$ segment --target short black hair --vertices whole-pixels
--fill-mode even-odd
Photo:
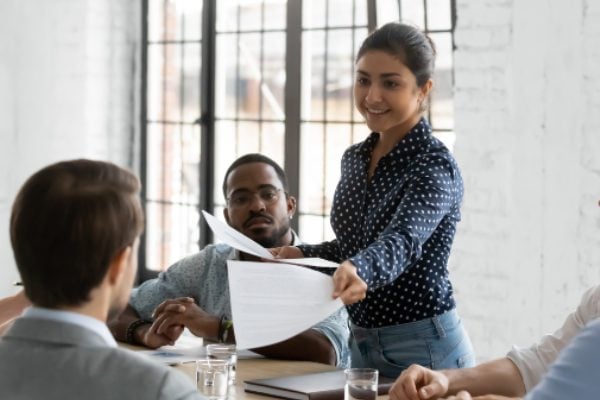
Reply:
[[[418,87],[422,87],[433,75],[435,63],[436,52],[434,43],[425,33],[418,28],[404,23],[391,22],[386,24],[372,32],[363,42],[357,54],[356,62],[368,51],[380,50],[400,60],[415,75]]]
[[[226,172],[223,181],[222,188],[224,197],[227,197],[227,182],[228,178],[232,171],[242,165],[253,163],[262,163],[267,164],[273,167],[286,193],[289,191],[287,177],[284,171],[275,161],[268,157],[264,155],[257,153],[250,153],[240,157],[233,162],[229,167]]]
[[[35,305],[48,308],[80,305],[90,300],[90,292],[102,282],[111,263],[118,254],[133,243],[143,230],[143,214],[139,197],[140,183],[136,176],[129,171],[107,162],[80,159],[56,163],[42,169],[30,177],[19,191],[13,205],[10,222],[10,238],[15,258],[27,296]]]

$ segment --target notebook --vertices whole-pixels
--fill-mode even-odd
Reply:
[[[244,381],[244,390],[248,392],[295,400],[343,400],[344,396],[345,375],[343,370],[337,370],[326,372],[261,379],[253,379]],[[379,376],[378,395],[383,395],[387,394],[395,379]]]

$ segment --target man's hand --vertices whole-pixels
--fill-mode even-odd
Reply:
[[[304,254],[302,252],[298,247],[290,246],[282,246],[284,247],[279,247],[268,249],[274,257],[279,259],[296,258],[304,258]]]
[[[416,364],[413,364],[402,372],[393,385],[390,390],[389,395],[390,400],[421,400],[436,399],[447,394],[449,383],[448,378],[441,372],[432,370]]]
[[[353,304],[365,298],[367,291],[367,284],[358,276],[356,267],[350,261],[344,261],[336,270],[333,275],[334,287],[333,298],[340,298],[344,304]]]
[[[187,327],[195,336],[210,338],[216,338],[218,334],[220,319],[219,317],[207,313],[196,304],[192,298],[187,297],[167,300],[160,304],[153,313],[154,321],[149,331],[157,335],[165,335],[171,337],[171,333],[176,332],[176,327]]]
[[[184,326],[180,325],[174,325],[172,326],[162,334],[158,334],[151,330],[151,324],[146,324],[137,328],[134,334],[136,342],[153,349],[166,345],[173,345],[182,333]]]

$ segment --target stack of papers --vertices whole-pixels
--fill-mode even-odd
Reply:
[[[240,251],[268,260],[268,262],[228,261],[228,269],[232,314],[235,331],[237,349],[250,349],[274,344],[294,336],[308,329],[343,307],[342,300],[331,298],[333,291],[333,282],[331,276],[300,266],[310,266],[330,268],[336,268],[339,264],[316,258],[292,259],[274,259],[270,252],[249,238],[220,221],[203,210],[204,217],[215,235],[229,245]]]

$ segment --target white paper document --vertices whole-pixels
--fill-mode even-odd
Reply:
[[[251,239],[217,219],[217,218],[203,210],[202,213],[205,220],[215,235],[221,240],[232,247],[242,252],[266,259],[272,260],[275,262],[282,262],[290,264],[326,268],[337,268],[340,264],[319,258],[280,259],[275,259],[273,255],[266,249]]]
[[[302,332],[336,312],[343,304],[340,298],[332,300],[333,280],[328,275],[309,269],[281,263],[235,261],[231,259],[228,263],[228,272],[233,323],[235,331],[237,349],[249,349],[269,345],[285,340]]]

